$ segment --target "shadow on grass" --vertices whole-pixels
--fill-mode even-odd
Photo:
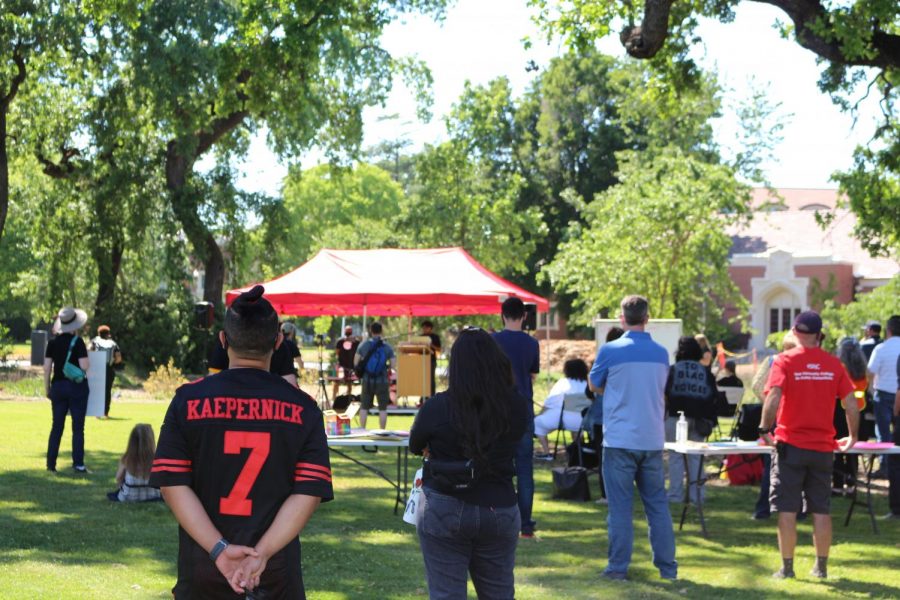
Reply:
[[[12,563],[37,556],[66,564],[119,563],[132,552],[148,553],[162,560],[171,560],[175,557],[176,535],[174,522],[165,503],[113,503],[106,498],[106,492],[115,489],[114,476],[119,457],[118,453],[90,451],[92,474],[81,475],[61,466],[59,473],[33,470],[8,471],[0,473],[0,503],[6,507],[0,514],[0,563]]]

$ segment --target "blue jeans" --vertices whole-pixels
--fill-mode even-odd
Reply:
[[[61,440],[64,431],[66,415],[71,412],[72,426],[72,458],[73,466],[84,466],[84,427],[89,391],[88,385],[86,381],[77,384],[68,380],[58,380],[51,385],[50,394],[52,409],[52,425],[48,443],[46,465],[48,469],[55,469]]]
[[[475,505],[425,487],[417,514],[417,531],[424,560],[426,579],[431,599],[466,600],[467,572],[471,576],[478,598],[505,600],[514,598],[514,574],[515,554],[520,524],[518,507],[486,507]]]
[[[536,524],[532,517],[534,489],[533,468],[534,438],[534,422],[532,418],[516,450],[515,459],[517,497],[519,510],[521,518],[521,530],[523,534],[533,534]]]
[[[877,441],[882,442],[891,442],[893,439],[891,433],[891,425],[893,418],[893,409],[895,394],[879,390],[876,390],[873,398],[873,413],[875,418],[876,436]],[[882,469],[887,469],[888,461],[887,457],[881,457],[880,464]]]
[[[647,517],[653,563],[659,570],[661,578],[677,578],[677,563],[675,559],[675,538],[666,493],[662,451],[644,451],[605,447],[603,453],[603,474],[608,500],[608,513],[607,522],[609,539],[608,564],[604,573],[612,575],[625,575],[630,564],[633,547],[633,500],[635,482]]]
[[[675,452],[670,452],[668,461],[669,481],[668,498],[670,502],[679,503],[684,501],[685,470],[684,463],[684,456]],[[697,455],[689,455],[687,459],[688,467],[688,481],[696,481],[700,472],[701,457]],[[667,416],[665,422],[665,438],[667,442],[675,442],[677,417]],[[688,441],[705,442],[706,437],[697,432],[694,418],[687,418],[688,426]],[[690,498],[693,503],[698,504],[698,484],[693,482],[690,486]],[[700,488],[700,497],[705,498],[705,486]]]

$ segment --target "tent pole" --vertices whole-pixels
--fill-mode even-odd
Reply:
[[[545,373],[549,373],[551,361],[550,360],[550,356],[551,352],[550,347],[550,326],[549,328],[550,321],[549,317],[550,313],[549,306],[545,320],[545,330],[546,350],[546,366]]]
[[[364,338],[368,337],[367,334],[367,306],[364,302],[363,309],[363,316],[362,331],[362,335]]]

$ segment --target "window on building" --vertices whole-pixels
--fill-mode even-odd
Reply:
[[[801,313],[801,308],[770,308],[769,315],[769,334],[788,330],[792,328],[794,318]]]
[[[549,313],[538,312],[538,328],[543,329],[547,328],[548,315],[549,317],[549,329],[554,330],[559,329],[557,309],[555,303],[551,303]]]

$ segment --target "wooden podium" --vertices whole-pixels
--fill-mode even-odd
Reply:
[[[396,393],[397,398],[413,396],[423,398],[430,396],[431,390],[431,354],[430,340],[426,342],[417,341],[399,343],[397,348],[398,360],[398,367]]]

